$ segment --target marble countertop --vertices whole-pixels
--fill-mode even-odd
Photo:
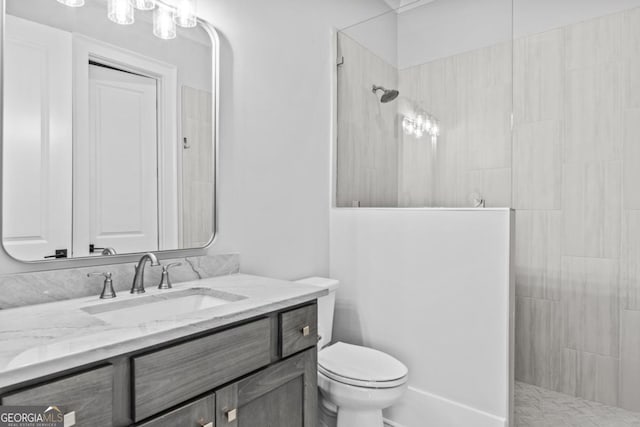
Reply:
[[[130,353],[169,341],[230,324],[306,302],[327,294],[327,289],[280,280],[241,274],[235,274],[176,284],[172,290],[147,289],[146,294],[136,295],[120,292],[114,300],[101,300],[94,296],[4,310],[0,310],[0,389],[56,373]],[[118,303],[119,305],[136,304],[136,299],[151,297],[165,299],[173,292],[178,292],[195,287],[211,289],[224,296],[230,294],[235,300],[226,304],[159,320],[146,321],[140,318],[141,323],[122,326],[109,323],[89,313],[103,312],[108,304]]]

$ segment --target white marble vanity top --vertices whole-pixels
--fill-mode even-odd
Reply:
[[[207,330],[219,327],[309,301],[327,294],[325,289],[286,281],[241,274],[235,274],[176,284],[173,289],[162,291],[150,286],[145,294],[138,295],[122,292],[113,300],[101,300],[94,296],[4,310],[0,310],[0,388],[20,383],[84,365],[97,362]],[[140,319],[140,323],[119,326],[109,323],[90,313],[103,311],[100,306],[115,303],[122,305],[135,304],[137,299],[157,295],[161,299],[171,293],[195,287],[210,289],[223,295],[230,294],[236,300],[225,304],[164,319],[147,321]]]

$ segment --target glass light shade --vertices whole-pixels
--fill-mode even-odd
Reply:
[[[133,0],[134,7],[139,10],[145,10],[143,11],[153,10],[155,7],[155,1],[153,0]]]
[[[197,7],[196,0],[176,0],[176,10],[174,20],[176,24],[182,27],[189,28],[194,28],[197,24]]]
[[[118,24],[123,25],[129,25],[134,23],[134,9],[133,5],[130,0],[108,0],[108,18],[112,21]]]
[[[153,32],[156,37],[167,40],[175,38],[177,29],[174,19],[174,12],[166,6],[159,5],[154,11],[153,22]]]
[[[84,6],[85,2],[85,0],[56,0],[60,3],[70,7],[80,7]]]

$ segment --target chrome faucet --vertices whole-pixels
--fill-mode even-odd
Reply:
[[[145,293],[144,284],[144,271],[147,261],[151,261],[151,266],[159,266],[160,264],[156,256],[152,253],[145,253],[140,259],[138,263],[135,267],[135,273],[132,285],[131,292],[133,294]]]

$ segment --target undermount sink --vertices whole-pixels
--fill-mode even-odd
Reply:
[[[132,299],[85,307],[81,310],[103,321],[115,325],[132,325],[146,323],[154,321],[171,319],[178,316],[220,306],[244,299],[244,297],[206,288],[190,288],[190,289],[136,297]]]

